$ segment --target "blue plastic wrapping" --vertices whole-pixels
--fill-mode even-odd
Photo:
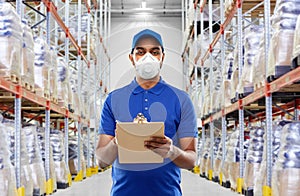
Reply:
[[[294,196],[298,196],[299,194],[300,186],[299,182],[300,178],[300,143],[295,141],[300,140],[300,122],[294,122],[287,124],[283,127],[282,131],[281,140],[282,142],[279,149],[278,159],[277,159],[273,169],[272,177],[272,187],[274,196],[281,196],[285,195]]]

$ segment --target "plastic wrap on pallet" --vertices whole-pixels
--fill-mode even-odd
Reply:
[[[248,152],[246,157],[245,168],[245,172],[244,183],[243,188],[246,190],[253,190],[254,186],[254,184],[256,181],[256,177],[258,176],[262,160],[263,155],[264,137],[263,139],[264,133],[264,129],[260,127],[251,127],[250,130],[250,138]]]
[[[233,54],[232,52],[227,55],[226,54],[225,64],[225,68],[223,73],[223,77],[224,93],[225,94],[224,97],[225,100],[224,101],[225,107],[229,106],[231,103],[231,80],[233,69]]]
[[[210,90],[209,92],[210,87],[209,82],[210,79],[207,79],[207,81],[205,87],[204,103],[204,106],[203,111],[204,115],[208,115],[209,114],[211,109],[210,100],[211,99],[209,95],[210,95]]]
[[[3,77],[10,77],[12,74],[19,78],[21,73],[22,55],[22,33],[21,22],[20,18],[16,12],[14,7],[10,3],[4,2],[0,4],[0,46],[1,44],[0,53],[0,75]]]
[[[69,139],[69,165],[70,173],[73,175],[77,175],[79,171],[78,170],[78,149],[77,140],[77,136],[70,136]],[[81,154],[80,160],[81,166],[81,168],[80,168],[84,175],[85,175],[86,171],[86,166],[84,157],[83,152],[83,146],[82,144],[80,148]]]
[[[225,154],[225,161],[224,159],[221,165],[221,171],[223,175],[223,180],[222,178],[223,183],[227,183],[225,182],[230,181],[229,176],[229,160],[226,159],[227,157],[229,143],[231,135],[232,134],[228,134],[226,138],[225,147],[226,148],[225,151],[226,149]],[[221,144],[220,146],[222,146]]]
[[[299,14],[300,16],[300,2],[298,1],[292,1],[278,0],[280,1],[276,1],[276,5],[274,10],[274,14],[271,21],[272,23],[272,27],[275,29],[288,30],[286,29],[293,30],[294,30],[296,25],[296,21]]]
[[[78,147],[77,136],[69,136],[69,165],[70,173],[73,175],[77,175],[79,171],[78,170]],[[83,176],[86,176],[86,165],[83,152],[83,146],[82,144],[80,148],[81,155],[79,161],[80,159],[81,168],[79,169],[83,172]],[[83,145],[83,140],[82,139],[82,143]]]
[[[1,194],[6,195],[12,195],[16,196],[17,194],[15,189],[16,185],[15,176],[15,169],[11,163],[10,158],[11,154],[7,140],[9,137],[7,134],[7,130],[5,126],[1,122],[0,124],[0,138],[2,138],[2,140],[0,144],[0,190]],[[2,117],[0,114],[0,122],[2,121]]]
[[[278,31],[275,31],[271,39],[270,45],[269,56],[270,56],[268,64],[268,76],[273,75],[275,75],[275,71],[276,66],[287,66],[287,69],[290,69],[292,57],[294,38],[294,30],[282,30]]]
[[[51,60],[49,72],[49,81],[50,85],[49,92],[50,90],[50,95],[52,98],[53,99],[57,100],[58,93],[57,90],[57,72],[57,63],[58,65],[57,58],[57,52],[51,46],[50,50],[50,54]]]
[[[21,186],[25,186],[25,195],[32,195],[33,191],[33,185],[31,175],[31,169],[29,166],[29,159],[26,147],[25,133],[21,130],[21,135],[20,142],[21,140],[20,146],[20,150],[21,150],[20,154],[21,170]],[[15,165],[15,123],[13,120],[7,119],[3,119],[3,124],[6,128],[6,130],[8,134],[8,141],[10,149],[11,155],[10,159],[12,164]]]
[[[217,150],[215,150],[214,162],[213,175],[215,177],[219,177],[220,171],[221,173],[222,161],[222,146],[221,139],[220,137],[216,143],[215,142],[214,148],[217,148]]]
[[[211,101],[210,99],[211,103],[213,112],[214,112],[220,109],[222,105],[222,97],[221,95],[222,91],[221,86],[222,80],[222,76],[221,67],[215,66],[215,71],[213,71],[213,91]]]
[[[33,183],[33,195],[42,195],[46,193],[45,181],[46,181],[45,173],[43,165],[43,162],[38,142],[37,135],[36,131],[37,127],[33,125],[28,125],[30,126],[24,126],[22,130],[24,131],[26,140],[26,148],[28,153],[29,159],[29,168],[30,166],[32,172],[31,175]]]
[[[265,50],[264,46],[265,42],[263,36],[262,39],[259,45],[258,53],[256,54],[254,58],[254,62],[252,68],[251,73],[253,73],[252,76],[252,81],[254,85],[255,90],[263,85],[264,85],[265,77],[266,79],[265,72]]]
[[[62,57],[58,57],[57,62],[58,60],[57,71],[57,88],[58,98],[60,106],[62,106],[66,108],[68,108],[68,97],[69,91],[68,84],[69,86],[68,72],[68,68],[64,58]]]
[[[92,165],[93,156],[94,148],[93,144],[93,140],[90,139],[89,141],[86,133],[83,137],[83,151],[84,157],[87,163],[88,158],[89,159],[89,160]],[[93,138],[93,136],[94,135],[90,134],[90,137]],[[88,147],[88,142],[90,146],[90,148],[88,148]],[[88,156],[88,151],[90,155],[89,157]]]
[[[34,45],[35,59],[34,63],[35,63],[34,71],[35,77],[35,84],[38,89],[36,90],[38,91],[42,91],[42,93],[45,93],[49,95],[49,88],[50,83],[49,79],[49,71],[51,63],[51,55],[49,47],[44,39],[38,37],[34,39],[35,44]]]
[[[253,80],[252,82],[253,74],[253,69],[255,57],[259,50],[259,45],[260,41],[263,36],[263,26],[256,25],[252,25],[245,30],[244,45],[245,50],[244,59],[244,65],[242,73],[242,77],[240,82],[239,85],[239,93],[249,93],[253,91]]]
[[[45,128],[41,127],[37,127],[37,134],[38,142],[42,157],[42,158],[45,163]],[[51,144],[50,147],[50,156],[49,154],[50,160],[49,159],[50,165],[50,179],[52,179],[53,183],[53,190],[57,190],[56,176],[55,171],[55,167],[53,157],[53,152]]]
[[[213,170],[212,171],[216,168],[212,168],[212,163],[210,162],[214,162],[214,159],[212,159],[210,150],[210,146],[207,150],[208,154],[208,158],[206,164],[206,168],[205,173],[207,177],[209,173],[209,170]],[[214,156],[214,158],[217,154],[218,147],[220,143],[220,139],[221,141],[220,137],[216,137],[214,140],[213,150]]]
[[[80,114],[80,97],[81,97],[78,93],[78,86],[80,85],[82,85],[78,83],[78,72],[76,70],[72,69],[71,69],[69,73],[70,73],[69,82],[70,82],[70,86],[72,94],[72,103],[74,111],[74,113],[79,114]]]
[[[56,179],[57,183],[61,183],[64,184],[68,183],[68,169],[67,169],[64,157],[65,157],[64,150],[64,137],[62,132],[58,130],[51,130],[50,135],[50,142],[52,147],[53,153],[53,158],[55,167]]]
[[[273,160],[273,166],[276,161],[278,157],[279,149],[281,145],[281,138],[282,130],[283,126],[291,122],[289,121],[275,121],[273,122],[272,131],[272,146],[273,156],[272,154]],[[267,158],[266,153],[266,142],[264,142],[264,146],[263,157],[261,164],[260,169],[257,176],[255,180],[256,180],[254,184],[254,195],[262,195],[262,190],[263,190],[262,186],[266,185],[266,162]],[[266,141],[266,132],[264,135],[264,141]]]
[[[200,174],[205,174],[206,170],[207,162],[210,151],[210,138],[206,138],[204,146],[202,153],[201,163],[200,164]]]
[[[271,21],[273,29],[274,29],[274,33],[271,39],[271,42],[269,54],[270,56],[268,64],[269,69],[268,70],[268,76],[279,76],[289,71],[292,59],[294,39],[294,35],[298,16],[299,16],[300,12],[300,1],[288,1],[280,0],[276,2],[276,5],[274,10],[274,14]]]
[[[297,19],[297,22],[295,30],[294,40],[294,44],[292,45],[294,45],[292,57],[293,59],[300,55],[300,13]]]
[[[273,196],[282,196],[286,195],[293,196],[299,195],[300,185],[299,186],[300,176],[300,122],[294,122],[285,125],[282,130],[281,139],[281,144],[279,150],[278,158],[273,168],[273,174],[272,182]]]
[[[239,168],[240,162],[241,156],[240,158],[239,139],[239,128],[237,128],[237,130],[232,133],[227,146],[227,151],[226,162],[228,162],[229,166],[229,177],[231,185],[232,188],[236,189],[237,187],[237,179],[239,176]],[[248,143],[246,140],[244,143],[244,155],[247,148]]]
[[[21,70],[22,82],[25,82],[32,86],[34,86],[34,46],[33,35],[31,30],[26,20],[22,20],[23,36],[23,65]]]

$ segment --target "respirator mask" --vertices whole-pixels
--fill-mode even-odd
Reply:
[[[137,61],[136,62],[135,54],[133,58],[134,59],[135,67],[137,74],[142,78],[146,80],[152,79],[153,78],[159,74],[160,70],[161,59],[159,60],[149,53],[146,53],[144,56]]]

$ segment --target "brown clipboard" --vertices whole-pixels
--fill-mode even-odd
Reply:
[[[152,136],[159,136],[164,137],[164,122],[145,122],[141,123],[131,122],[118,122],[116,125],[118,149],[118,155],[119,163],[163,163],[163,158],[159,155],[148,149],[144,147],[144,141],[148,139]]]

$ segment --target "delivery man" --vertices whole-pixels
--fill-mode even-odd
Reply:
[[[181,180],[181,175],[180,168],[191,169],[195,166],[196,158],[197,129],[195,112],[191,101],[187,93],[168,84],[161,78],[160,73],[165,55],[163,44],[160,34],[146,28],[133,36],[132,49],[129,58],[136,71],[136,76],[130,84],[114,91],[109,94],[104,104],[101,116],[99,132],[100,133],[96,154],[101,168],[112,164],[112,183],[111,196],[178,196],[182,195],[180,186]],[[118,146],[115,136],[116,122],[132,122],[139,112],[143,114],[149,122],[164,122],[164,137],[152,137],[148,140],[144,141],[145,148],[149,149],[164,158],[163,163],[159,163],[123,164],[118,162]]]

